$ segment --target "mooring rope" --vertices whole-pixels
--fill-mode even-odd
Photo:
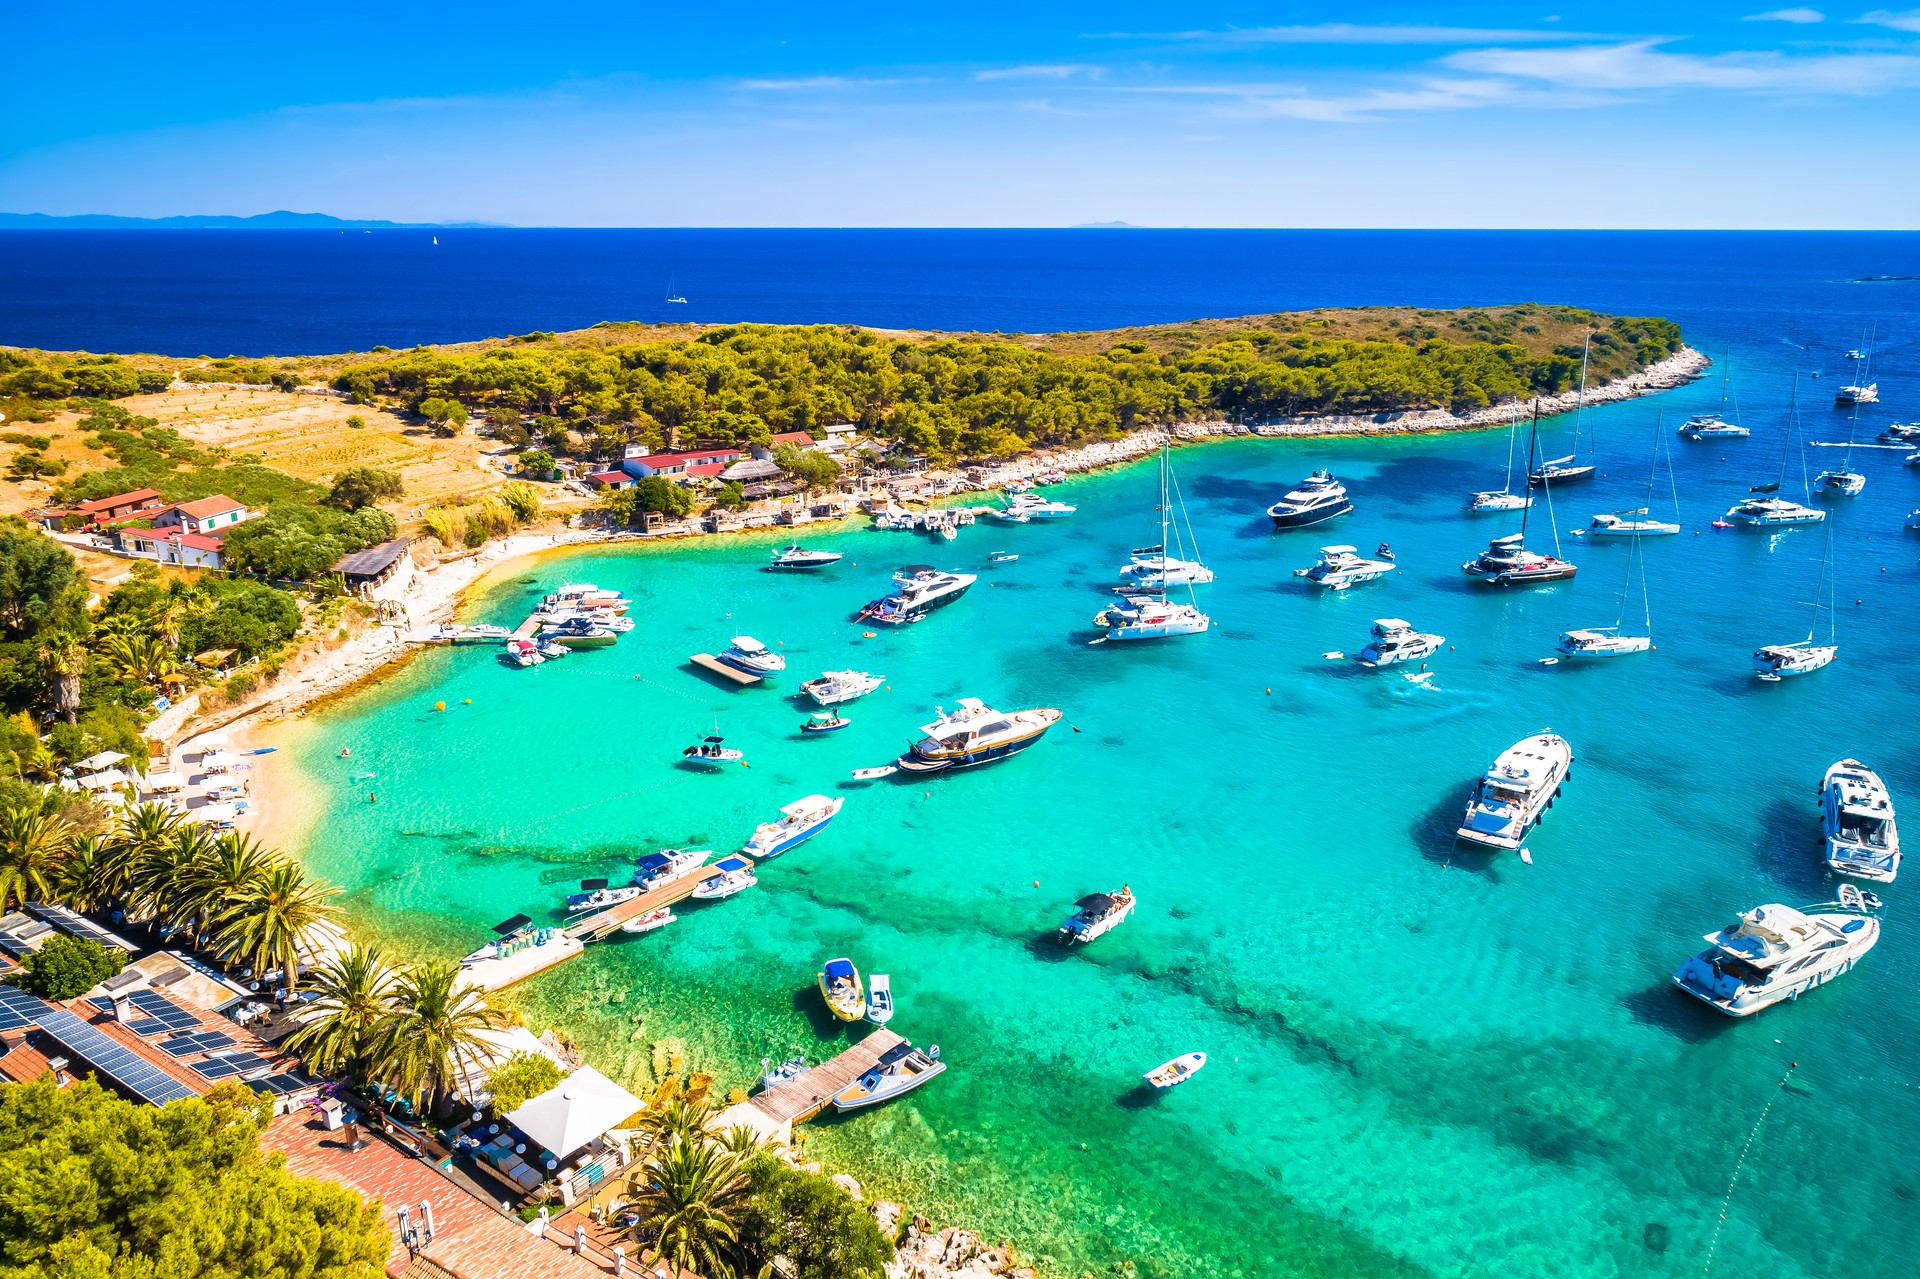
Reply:
[[[1772,1107],[1797,1066],[1797,1062],[1791,1062],[1776,1087],[1775,1093],[1770,1096],[1749,1133],[1730,1177],[1726,1194],[1713,1234],[1702,1275],[1710,1275],[1720,1237],[1725,1225],[1732,1197],[1739,1177],[1752,1146]]]

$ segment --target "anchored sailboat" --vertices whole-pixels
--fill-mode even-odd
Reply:
[[[1787,644],[1765,646],[1755,651],[1752,661],[1755,675],[1760,679],[1771,682],[1812,672],[1832,663],[1837,655],[1831,574],[1832,530],[1829,524],[1823,550],[1820,572],[1812,605],[1812,623],[1806,640]],[[1819,617],[1823,603],[1827,612],[1829,629],[1825,644],[1816,643]]]
[[[1798,374],[1794,377],[1779,473],[1774,482],[1753,486],[1749,494],[1766,494],[1770,496],[1749,497],[1730,508],[1720,523],[1755,528],[1768,528],[1820,523],[1826,519],[1826,512],[1776,496],[1787,476],[1787,468],[1793,454],[1794,433],[1797,422],[1797,389]],[[1803,497],[1809,497],[1804,454],[1802,460]]]
[[[1690,417],[1679,429],[1679,435],[1694,441],[1730,438],[1744,438],[1751,434],[1749,429],[1726,417],[1729,405],[1731,360],[1730,349],[1723,354],[1723,376],[1722,397],[1719,411]]]
[[[1868,338],[1863,350],[1848,351],[1848,358],[1858,360],[1860,367],[1852,382],[1836,389],[1836,406],[1857,406],[1863,403],[1873,403],[1878,401],[1877,383],[1871,380],[1872,354],[1872,345],[1876,330],[1870,327]]]
[[[1576,405],[1572,451],[1566,456],[1543,462],[1536,470],[1531,467],[1531,444],[1529,459],[1529,482],[1531,486],[1545,486],[1554,482],[1562,483],[1591,479],[1596,469],[1594,464],[1580,462],[1580,437],[1584,415],[1584,402],[1587,385],[1591,337],[1590,329],[1583,347],[1580,383]],[[1536,400],[1535,429],[1537,434],[1538,413]],[[1588,455],[1592,454],[1592,446],[1589,442]]]
[[[1823,470],[1815,480],[1824,493],[1845,496],[1856,496],[1863,491],[1866,481],[1865,476],[1851,468],[1851,456],[1857,428],[1858,404],[1854,403],[1847,444],[1840,467]]]
[[[1179,522],[1172,520],[1172,506],[1180,500],[1170,461],[1170,442],[1163,442],[1160,479],[1160,543],[1144,558],[1140,551],[1121,574],[1139,585],[1150,588],[1153,593],[1126,591],[1121,602],[1110,605],[1094,617],[1095,624],[1105,629],[1107,640],[1131,640],[1197,634],[1209,629],[1211,620],[1194,601],[1193,584],[1212,580],[1212,573],[1200,561],[1182,503]],[[1184,603],[1169,600],[1168,584],[1184,585],[1190,600]],[[1168,550],[1170,546],[1182,556],[1192,554],[1192,559],[1180,558]]]
[[[1477,492],[1470,497],[1468,511],[1480,513],[1521,509],[1531,504],[1532,499],[1529,494],[1512,492],[1512,465],[1517,437],[1517,397],[1510,397],[1510,421],[1509,444],[1505,479],[1501,490]]]
[[[1597,538],[1617,538],[1636,539],[1649,536],[1678,535],[1680,523],[1661,520],[1651,515],[1652,493],[1664,438],[1661,426],[1662,414],[1657,412],[1653,452],[1646,493],[1641,506],[1593,516],[1587,530],[1575,530],[1576,535],[1583,534]],[[1679,515],[1676,477],[1669,457],[1669,476],[1675,516]]]
[[[1554,532],[1556,554],[1550,556],[1530,551],[1524,545],[1531,504],[1522,508],[1522,526],[1520,532],[1492,539],[1486,551],[1462,565],[1466,574],[1493,585],[1525,585],[1571,578],[1576,574],[1576,566],[1560,558],[1557,527]],[[1531,466],[1537,434],[1539,407],[1536,400],[1527,462]],[[1546,485],[1548,521],[1553,524],[1551,487]]]

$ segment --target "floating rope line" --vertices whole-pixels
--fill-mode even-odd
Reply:
[[[495,838],[502,838],[513,833],[529,830],[576,813],[626,799],[689,780],[687,775],[668,779],[619,794],[592,801],[528,822],[501,828]]]
[[[1791,1062],[1749,1133],[1729,1180],[1727,1191],[1713,1234],[1702,1275],[1710,1275],[1715,1258],[1718,1242],[1725,1225],[1732,1197],[1739,1177],[1752,1146],[1772,1107],[1797,1066],[1797,1062]]]

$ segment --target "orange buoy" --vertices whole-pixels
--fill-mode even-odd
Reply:
[[[436,712],[444,712],[446,709],[446,703],[443,701],[437,701],[435,704],[435,708]]]

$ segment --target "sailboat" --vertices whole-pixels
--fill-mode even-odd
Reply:
[[[1505,482],[1501,490],[1477,492],[1471,496],[1467,509],[1474,513],[1482,513],[1520,509],[1530,505],[1533,500],[1529,494],[1512,492],[1512,464],[1517,435],[1517,396],[1510,399],[1510,430]]]
[[[1743,438],[1751,435],[1751,430],[1725,417],[1729,406],[1731,361],[1730,349],[1723,354],[1723,374],[1722,397],[1719,411],[1690,417],[1679,428],[1679,435],[1694,441],[1730,438]]]
[[[1864,350],[1848,351],[1848,359],[1859,360],[1859,371],[1851,383],[1837,387],[1835,398],[1836,406],[1857,406],[1864,403],[1873,403],[1879,401],[1877,383],[1872,381],[1870,377],[1872,362],[1872,343],[1875,332],[1871,327]]]
[[[1829,524],[1823,548],[1820,572],[1812,605],[1812,621],[1807,640],[1786,644],[1765,646],[1755,651],[1752,659],[1755,676],[1770,683],[1812,672],[1832,663],[1837,655],[1831,576],[1832,529]],[[1829,631],[1824,644],[1816,644],[1819,615],[1824,602],[1829,619]]]
[[[1575,530],[1576,535],[1583,534],[1597,538],[1617,538],[1636,539],[1649,536],[1678,535],[1680,524],[1659,519],[1651,516],[1651,499],[1663,438],[1661,431],[1661,415],[1657,411],[1653,453],[1645,499],[1639,507],[1594,515],[1587,530]],[[1675,516],[1679,514],[1676,479],[1669,459],[1670,484],[1673,488]]]
[[[1178,559],[1168,553],[1169,535],[1180,536],[1180,526],[1172,523],[1172,507],[1179,497],[1170,462],[1170,442],[1163,442],[1160,478],[1158,572],[1138,576],[1137,580],[1153,585],[1155,593],[1125,593],[1121,602],[1110,605],[1094,617],[1095,624],[1105,629],[1107,640],[1132,640],[1196,634],[1209,630],[1212,619],[1198,608],[1193,595],[1194,581],[1212,581],[1212,574],[1198,560],[1196,547],[1193,560]],[[1190,601],[1183,603],[1170,600],[1167,593],[1169,582],[1184,583]],[[1184,553],[1193,543],[1192,533],[1182,505],[1180,524],[1187,524],[1184,543],[1174,544],[1174,549]],[[1143,563],[1137,551],[1132,567]]]
[[[1568,658],[1589,659],[1609,658],[1650,651],[1652,647],[1650,605],[1640,537],[1631,535],[1628,539],[1627,563],[1616,622],[1612,626],[1572,629],[1562,634],[1557,646],[1559,652]],[[1641,569],[1643,620],[1641,633],[1627,632],[1624,619],[1637,563]],[[1661,425],[1656,418],[1653,453],[1647,489],[1649,507],[1663,433]]]
[[[1554,534],[1557,554],[1550,556],[1530,551],[1525,547],[1524,540],[1531,508],[1530,504],[1522,509],[1522,527],[1520,532],[1492,539],[1486,551],[1462,565],[1466,574],[1492,585],[1527,585],[1573,577],[1577,571],[1574,565],[1560,558],[1557,527]],[[1529,445],[1528,464],[1531,469],[1537,433],[1539,407],[1536,399]],[[1546,489],[1549,523],[1553,522],[1550,484]]]
[[[1853,409],[1846,450],[1840,467],[1823,470],[1816,478],[1815,483],[1819,485],[1824,493],[1845,496],[1856,496],[1863,491],[1866,481],[1865,475],[1851,470],[1851,455],[1857,428],[1858,406],[1856,402]]]
[[[1583,350],[1579,391],[1576,404],[1572,451],[1567,456],[1543,462],[1537,469],[1531,468],[1531,444],[1529,460],[1529,483],[1533,486],[1544,486],[1553,482],[1564,483],[1579,480],[1591,479],[1596,469],[1593,464],[1579,462],[1579,443],[1584,414],[1584,400],[1587,383],[1591,336],[1590,329]],[[1537,404],[1536,400],[1535,429],[1537,433]],[[1593,451],[1590,443],[1589,454]]]
[[[674,277],[670,276],[669,287],[664,301],[668,304],[687,304],[687,298],[676,291]]]
[[[1748,493],[1768,496],[1750,496],[1731,508],[1716,526],[1741,526],[1751,528],[1774,528],[1819,523],[1826,519],[1826,511],[1775,496],[1784,483],[1793,453],[1794,432],[1797,419],[1797,376],[1796,372],[1790,399],[1780,470],[1774,482],[1752,486]],[[1805,464],[1803,456],[1803,496],[1808,497]]]

